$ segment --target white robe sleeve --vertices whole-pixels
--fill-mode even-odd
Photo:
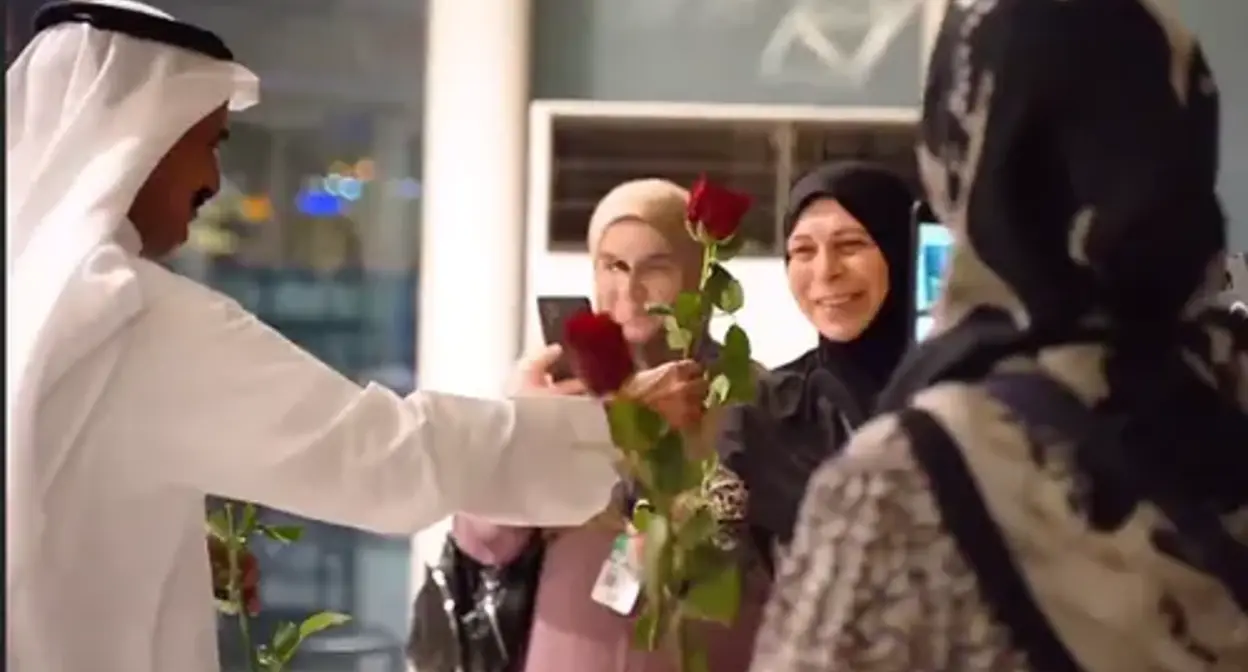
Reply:
[[[361,388],[231,303],[203,290],[176,302],[165,300],[153,305],[127,330],[127,354],[113,373],[107,405],[120,412],[113,440],[122,442],[135,467],[168,484],[190,487],[215,495],[254,502],[309,517],[383,533],[409,534],[459,511],[502,523],[548,526],[578,525],[607,507],[617,476],[602,404],[592,399],[548,396],[489,401],[420,391],[404,399],[377,384]]]

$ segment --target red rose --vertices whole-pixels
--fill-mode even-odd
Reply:
[[[692,190],[687,210],[688,219],[695,224],[700,224],[706,235],[717,241],[724,241],[733,237],[737,232],[744,216],[751,206],[752,199],[749,195],[731,190],[709,181],[703,176],[698,179]]]
[[[565,324],[563,338],[572,369],[591,391],[599,395],[617,391],[636,372],[631,349],[624,337],[622,328],[606,314],[583,311],[570,317]]]

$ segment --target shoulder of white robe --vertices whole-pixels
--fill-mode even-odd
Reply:
[[[89,255],[80,269],[78,280],[67,285],[50,326],[58,333],[73,334],[72,338],[60,339],[60,345],[50,354],[41,390],[47,391],[67,372],[116,334],[142,311],[145,305],[143,286],[133,258],[118,245],[110,243],[102,246]]]
[[[12,610],[28,566],[34,559],[31,555],[44,527],[44,489],[64,460],[65,447],[56,452],[34,451],[38,406],[44,394],[62,377],[121,330],[144,309],[144,295],[134,265],[136,259],[118,244],[110,241],[89,250],[70,273],[44,321],[36,319],[41,312],[37,305],[17,305],[14,314],[28,313],[43,326],[27,335],[35,338],[25,355],[28,360],[17,374],[21,379],[8,384],[9,399],[6,404],[6,421],[9,443],[6,452],[6,542],[9,555],[6,565],[6,607]],[[18,295],[14,303],[24,304]]]

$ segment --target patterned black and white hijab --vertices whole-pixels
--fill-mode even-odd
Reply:
[[[967,381],[1010,367],[1037,367],[1062,382],[1089,405],[1122,421],[1120,459],[1091,459],[1057,449],[1041,454],[1020,452],[1002,442],[955,435],[980,481],[1031,479],[1046,483],[1035,499],[985,487],[992,514],[1018,541],[1036,530],[1009,531],[1010,525],[1053,525],[1051,532],[1086,533],[1088,562],[1122,553],[1127,565],[1154,572],[1155,604],[1177,602],[1174,576],[1203,592],[1205,609],[1233,607],[1248,611],[1248,341],[1248,327],[1216,304],[1223,275],[1225,220],[1217,198],[1218,95],[1214,78],[1194,37],[1177,19],[1165,0],[951,0],[935,49],[924,100],[919,160],[930,203],[957,238],[950,269],[936,313],[935,337],[909,359],[888,395],[894,406],[925,397],[937,416],[951,412],[932,392],[942,381]],[[1088,586],[1043,583],[1034,590],[1049,615],[1079,604]],[[1051,506],[1052,516],[1028,517]],[[1084,618],[1099,608],[1086,603]],[[1203,622],[1191,613],[1184,622]]]
[[[952,551],[949,529],[967,528],[939,492],[943,476],[915,462],[925,450],[903,426],[899,410],[920,408],[944,430],[978,490],[990,527],[998,528],[1037,610],[1080,669],[1095,672],[1216,672],[1248,668],[1248,326],[1215,304],[1223,273],[1225,222],[1216,194],[1219,95],[1198,43],[1161,0],[949,0],[928,73],[918,155],[929,200],[956,240],[932,336],[906,359],[883,398],[883,413],[856,433],[840,458],[826,464],[811,480],[791,555],[780,569],[754,669],[776,671],[949,669],[1041,670],[1046,664],[1018,657],[1034,648],[995,629],[1012,619],[982,566],[968,567],[967,538]],[[1032,433],[980,382],[995,373],[1020,370],[1045,373],[1098,413],[1121,423],[1115,445],[1037,444]]]

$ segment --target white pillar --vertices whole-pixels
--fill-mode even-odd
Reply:
[[[427,67],[425,91],[421,267],[419,292],[417,382],[421,389],[480,395],[498,395],[519,351],[522,318],[527,107],[529,98],[531,0],[428,0]],[[413,591],[417,590],[424,574],[424,564],[439,549],[445,526],[418,534],[413,549]]]

